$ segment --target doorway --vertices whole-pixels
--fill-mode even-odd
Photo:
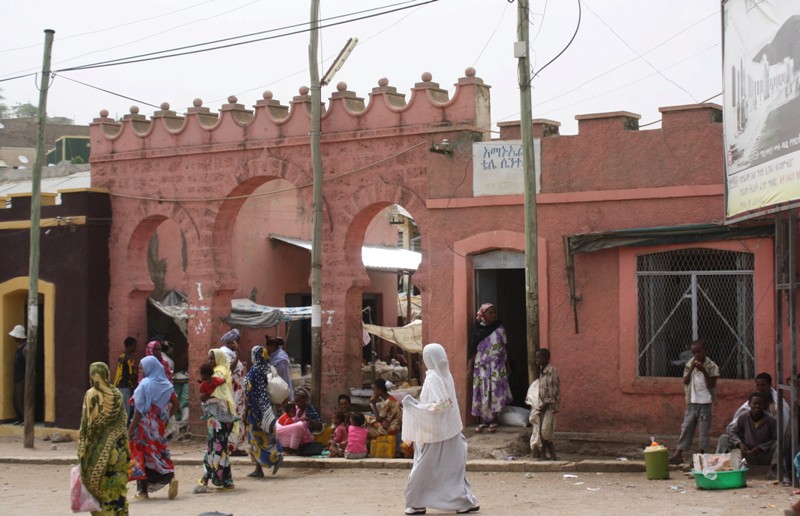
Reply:
[[[495,304],[500,319],[506,330],[510,389],[513,396],[513,405],[524,406],[525,399],[530,382],[528,375],[527,327],[526,316],[524,253],[505,250],[497,250],[473,256],[475,291],[474,314],[483,302]]]

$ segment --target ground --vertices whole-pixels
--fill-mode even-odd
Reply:
[[[693,479],[678,471],[672,471],[670,480],[648,481],[644,473],[606,473],[580,471],[546,472],[468,471],[468,478],[481,505],[480,515],[506,515],[510,514],[568,515],[723,515],[780,514],[797,499],[791,489],[763,480],[763,475],[751,475],[747,488],[721,491],[701,491],[696,488]],[[165,490],[155,493],[152,500],[133,500],[134,487],[130,487],[130,515],[198,515],[204,512],[241,515],[293,514],[302,515],[348,515],[403,514],[403,489],[409,469],[368,468],[332,469],[284,467],[275,475],[259,480],[246,478],[251,469],[245,460],[237,458],[233,471],[236,487],[234,491],[196,495],[190,493],[201,473],[197,459],[202,456],[203,443],[195,439],[192,443],[171,445],[181,490],[177,500],[169,501]],[[2,515],[69,515],[68,477],[76,447],[74,442],[53,444],[36,437],[34,449],[23,449],[21,437],[0,437],[0,498]],[[525,429],[504,428],[495,435],[475,435],[468,429],[471,460],[493,457],[501,459],[489,463],[515,465],[526,460]],[[564,444],[565,458],[575,460],[587,458],[575,453],[577,439]],[[617,451],[606,445],[599,448],[606,452]],[[441,514],[431,509],[427,514]],[[585,436],[580,442],[589,442]]]

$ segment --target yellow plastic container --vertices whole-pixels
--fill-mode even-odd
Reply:
[[[370,452],[369,456],[372,458],[395,458],[396,448],[396,435],[386,435],[384,436],[380,436],[372,439],[370,446]]]
[[[650,480],[669,479],[669,461],[667,448],[658,444],[657,446],[648,446],[644,451],[644,456],[647,479]]]

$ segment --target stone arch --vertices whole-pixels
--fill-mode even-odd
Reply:
[[[156,208],[160,213],[152,214],[141,220],[133,228],[128,239],[126,259],[126,265],[128,280],[135,289],[146,290],[152,290],[153,282],[150,276],[147,259],[151,237],[165,221],[171,221],[176,224],[184,241],[180,243],[188,255],[191,255],[187,250],[197,246],[200,237],[199,230],[189,212],[181,206],[172,206],[166,205],[162,208]],[[187,262],[186,269],[190,266]]]
[[[310,197],[312,193],[310,189],[306,192],[300,189],[311,182],[310,176],[300,167],[279,159],[268,156],[265,151],[264,155],[254,160],[250,161],[241,174],[237,178],[240,182],[227,194],[226,198],[221,204],[217,213],[212,234],[212,244],[214,265],[219,278],[219,288],[226,289],[235,289],[235,275],[232,257],[228,250],[231,244],[233,229],[240,211],[250,195],[267,182],[277,179],[284,179],[290,183],[303,194]]]

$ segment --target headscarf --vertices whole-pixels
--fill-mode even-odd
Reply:
[[[408,395],[403,401],[404,414],[402,433],[403,439],[422,444],[438,442],[447,440],[459,434],[463,428],[461,421],[454,381],[449,370],[449,364],[445,350],[440,344],[432,343],[423,347],[423,360],[427,368],[426,376],[418,402]]]
[[[140,362],[144,373],[144,377],[134,392],[134,405],[137,411],[143,414],[147,413],[154,404],[159,410],[163,410],[166,405],[169,401],[174,391],[173,387],[167,378],[164,369],[162,365],[155,356],[146,356]]]
[[[162,352],[162,356],[160,359],[154,355],[154,349],[156,345],[160,345],[163,343],[159,340],[154,340],[149,342],[146,346],[145,352],[145,356],[152,356],[156,358],[162,365],[164,369],[166,377],[171,383],[173,372],[170,367],[168,362],[163,358],[163,349]],[[142,378],[138,379],[141,381]]]
[[[468,351],[468,357],[473,357],[477,350],[478,344],[494,332],[501,324],[499,317],[489,324],[486,323],[485,316],[486,311],[490,308],[494,308],[493,303],[485,303],[481,305],[476,314],[476,323],[470,339]]]
[[[247,374],[245,382],[245,392],[247,399],[249,409],[255,419],[264,431],[269,432],[275,418],[272,408],[267,386],[267,374],[269,371],[269,355],[266,349],[261,346],[255,346],[251,351],[251,360],[252,366]]]
[[[120,392],[109,383],[109,367],[101,361],[90,364],[89,373],[92,386],[86,393],[83,404],[78,447],[78,455],[81,465],[81,475],[83,483],[95,497],[100,498],[101,492],[101,484],[109,458],[121,438],[127,442],[127,414]]]
[[[240,332],[237,328],[233,328],[224,334],[221,338],[221,342],[226,345],[234,341],[240,341]]]
[[[298,387],[294,389],[294,395],[295,399],[298,397],[305,397],[306,399],[310,399],[310,394],[308,390],[306,388],[302,387]]]
[[[229,412],[234,415],[236,414],[235,403],[233,397],[233,392],[230,367],[229,366],[229,361],[226,354],[221,349],[211,349],[215,360],[214,375],[224,379],[225,383],[218,386],[213,396],[226,402]]]

